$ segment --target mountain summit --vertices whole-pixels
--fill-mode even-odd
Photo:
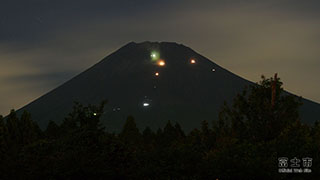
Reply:
[[[30,112],[34,120],[37,121],[41,128],[45,128],[50,120],[60,123],[72,109],[73,103],[75,101],[85,104],[97,104],[104,100],[108,100],[102,120],[102,121],[108,131],[115,132],[119,132],[129,114],[134,117],[139,128],[142,129],[147,126],[156,129],[165,125],[168,121],[177,122],[187,131],[200,126],[201,121],[206,120],[210,122],[214,119],[218,119],[218,113],[224,101],[229,101],[247,85],[254,84],[230,72],[185,46],[176,43],[160,42],[162,43],[149,42],[137,43],[131,42],[105,58],[87,70],[19,110],[19,112],[26,110]],[[301,109],[303,122],[314,122],[320,114],[320,105],[307,100],[303,99],[304,106]]]

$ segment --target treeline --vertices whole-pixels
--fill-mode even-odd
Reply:
[[[51,120],[43,132],[32,119],[30,113],[24,112],[19,118],[13,110],[6,119],[0,116],[0,179],[318,179],[320,175],[320,126],[318,122],[311,126],[300,123],[298,109],[301,104],[297,97],[282,94],[282,82],[263,78],[259,86],[252,86],[237,96],[231,106],[223,106],[218,120],[214,120],[210,126],[208,121],[203,121],[200,129],[195,129],[187,134],[183,131],[178,123],[168,122],[166,126],[154,132],[148,127],[141,132],[136,126],[134,117],[129,116],[121,132],[117,134],[106,132],[100,121],[100,117],[103,112],[104,102],[97,106],[92,105],[86,106],[76,103],[72,111],[59,126]],[[290,174],[278,173],[278,157],[298,158],[309,157],[313,158],[311,173],[294,173]]]

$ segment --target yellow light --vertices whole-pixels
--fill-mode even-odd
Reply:
[[[158,63],[159,66],[165,66],[165,61],[163,60],[159,60]]]
[[[190,64],[195,64],[197,62],[193,59],[192,58],[190,62],[192,63]]]
[[[159,73],[157,72],[156,71],[155,76],[159,76]]]

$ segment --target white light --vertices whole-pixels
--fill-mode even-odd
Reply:
[[[93,113],[94,116],[98,115],[96,114],[98,113]]]
[[[215,72],[215,69],[212,69],[213,72]]]
[[[144,108],[145,107],[148,107],[149,105],[149,103],[143,103]]]
[[[159,53],[154,51],[155,52],[151,52],[150,56],[152,61],[157,61],[158,60],[160,56]]]
[[[195,64],[196,62],[193,58],[191,61],[191,64]]]

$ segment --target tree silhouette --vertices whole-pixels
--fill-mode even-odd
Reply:
[[[276,138],[285,127],[299,119],[298,109],[301,104],[301,99],[284,92],[280,78],[274,79],[273,78],[267,79],[262,75],[262,79],[257,85],[253,85],[236,96],[231,107],[224,105],[224,106],[220,115],[220,121],[222,120],[225,124],[229,122],[232,127],[232,134],[240,139],[249,139],[253,141],[267,141]],[[272,95],[272,85],[274,85],[275,91],[275,95]],[[274,99],[274,104],[272,104],[272,99]]]
[[[151,127],[146,127],[142,134],[143,139],[145,146],[149,146],[151,148],[155,142],[155,133],[149,128]]]
[[[21,137],[22,145],[26,145],[36,141],[41,135],[41,132],[39,132],[39,128],[37,124],[33,122],[31,118],[31,114],[26,111],[24,111],[19,120],[18,125]]]
[[[3,118],[0,114],[0,164],[2,165],[6,164],[3,162],[5,162],[7,155],[8,147],[7,143],[8,131]],[[5,167],[0,166],[0,174],[4,168]]]
[[[50,120],[46,129],[45,132],[46,137],[50,139],[57,139],[60,135],[61,131],[60,133],[60,128],[54,121]]]
[[[15,110],[11,110],[10,114],[8,116],[6,121],[7,121],[6,125],[8,130],[8,145],[10,150],[9,152],[13,153],[11,154],[16,154],[20,145],[22,144],[22,138],[19,127],[19,120],[16,114]]]
[[[133,116],[128,116],[123,128],[120,134],[119,133],[120,138],[124,141],[124,143],[130,146],[139,145],[142,139],[142,137],[138,128],[137,127],[134,119]]]

